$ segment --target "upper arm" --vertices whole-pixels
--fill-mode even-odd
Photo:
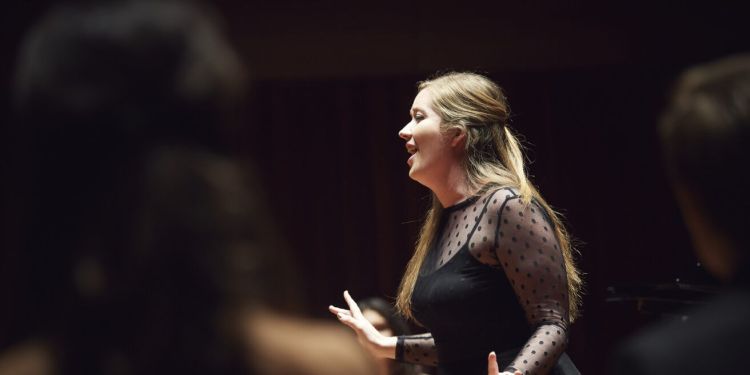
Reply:
[[[566,270],[563,255],[553,225],[541,207],[533,202],[525,205],[519,197],[509,197],[493,213],[497,218],[495,254],[532,326],[549,323],[555,324],[565,328],[568,322],[568,294]]]

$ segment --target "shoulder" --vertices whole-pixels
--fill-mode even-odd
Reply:
[[[542,223],[550,223],[549,217],[542,207],[533,199],[529,202],[522,199],[517,188],[511,187],[492,188],[482,198],[487,203],[486,207],[489,214],[498,216],[503,218],[503,223],[517,225],[525,223],[536,225]]]
[[[38,342],[28,342],[11,348],[0,354],[0,375],[11,374],[46,375],[55,373],[53,356],[51,350],[46,344]]]
[[[520,203],[520,196],[517,189],[510,187],[496,187],[490,189],[480,196],[480,202],[486,207],[489,212],[497,214],[501,213],[507,207],[509,203],[515,202],[516,204]]]
[[[750,293],[727,293],[701,308],[688,313],[685,320],[674,321],[653,327],[627,341],[617,352],[614,363],[616,375],[633,371],[644,374],[699,373],[733,373],[748,366],[747,360],[750,356],[750,322],[747,318],[750,314]]]
[[[267,313],[255,313],[246,320],[246,332],[251,343],[250,347],[254,350],[253,357],[263,370],[271,370],[275,373],[304,374],[311,375],[372,375],[372,365],[371,360],[348,331],[342,326],[328,322],[286,315]]]

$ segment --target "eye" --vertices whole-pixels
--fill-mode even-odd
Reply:
[[[419,113],[418,113],[414,115],[414,120],[417,122],[419,122],[425,118],[423,114]]]

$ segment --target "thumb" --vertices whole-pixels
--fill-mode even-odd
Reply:
[[[499,367],[497,361],[496,353],[493,351],[489,353],[488,360],[488,375],[498,375],[499,371]]]

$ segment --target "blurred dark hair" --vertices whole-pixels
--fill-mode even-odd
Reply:
[[[233,315],[256,304],[283,305],[291,301],[291,273],[252,174],[246,167],[228,158],[223,141],[235,121],[244,90],[245,72],[219,30],[210,10],[185,1],[119,1],[60,6],[45,16],[24,41],[18,65],[14,95],[16,136],[11,213],[19,230],[11,248],[3,250],[2,279],[6,302],[0,326],[0,348],[34,336],[50,340],[62,373],[234,373],[247,371]]]
[[[375,311],[385,318],[388,325],[395,335],[406,335],[410,334],[410,330],[408,324],[400,315],[396,313],[394,306],[386,301],[385,299],[377,297],[371,297],[359,301],[358,304],[361,310],[369,309]]]
[[[24,125],[44,127],[46,136],[63,135],[73,132],[109,136],[121,142],[158,142],[173,141],[199,143],[203,146],[216,146],[238,106],[244,90],[246,78],[237,56],[220,33],[217,21],[211,9],[191,1],[109,1],[64,5],[50,11],[28,34],[21,49],[15,77],[14,106]]]
[[[106,211],[130,206],[124,196],[132,196],[127,190],[139,176],[137,171],[152,148],[167,144],[191,145],[219,152],[225,150],[223,139],[237,118],[244,91],[245,72],[237,57],[221,34],[209,8],[199,7],[191,1],[107,1],[62,5],[52,10],[34,26],[23,43],[17,65],[14,90],[16,166],[13,171],[19,185],[12,195],[31,197],[31,215],[40,210],[70,217],[73,222],[93,206]]]
[[[372,310],[384,317],[388,326],[391,330],[394,336],[407,335],[411,334],[411,330],[406,320],[401,315],[396,313],[395,306],[382,298],[378,297],[369,297],[358,302],[358,305],[362,311],[367,310]],[[421,367],[415,364],[394,362],[392,360],[389,364],[389,374],[394,375],[411,375],[421,373]]]
[[[245,313],[256,307],[293,308],[293,273],[285,256],[284,247],[275,231],[256,178],[244,167],[224,157],[190,148],[166,147],[156,150],[144,165],[143,192],[138,206],[132,207],[135,229],[132,234],[133,246],[123,254],[113,254],[105,250],[97,254],[106,259],[102,263],[107,274],[112,274],[113,283],[101,286],[106,294],[119,296],[110,304],[107,314],[126,330],[101,339],[138,350],[125,353],[132,363],[134,373],[246,373],[248,362],[246,342],[240,324]]]
[[[659,129],[663,146],[664,159],[668,173],[676,185],[686,189],[698,200],[701,207],[718,229],[723,231],[739,251],[748,251],[749,247],[745,217],[750,210],[748,195],[750,191],[750,179],[745,175],[750,161],[750,55],[740,55],[705,64],[686,71],[677,82],[670,104],[661,119]]]

